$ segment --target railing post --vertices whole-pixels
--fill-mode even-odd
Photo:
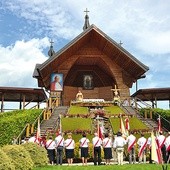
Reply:
[[[146,120],[147,118],[147,110],[145,108],[144,116]]]
[[[29,137],[30,133],[30,124],[27,124],[26,131],[26,137]]]
[[[31,129],[31,134],[35,133],[34,132],[34,124],[32,124]]]
[[[150,119],[152,119],[152,110],[150,110]]]

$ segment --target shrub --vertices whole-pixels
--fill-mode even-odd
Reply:
[[[34,167],[38,167],[47,165],[48,161],[47,153],[46,149],[34,143],[26,143],[22,145],[29,153],[34,164]]]
[[[5,153],[11,158],[13,163],[14,163],[16,169],[19,170],[31,170],[33,168],[33,164],[34,165],[32,160],[29,154],[25,149],[23,146],[19,145],[6,145],[2,148]]]
[[[7,169],[11,170],[15,170],[15,166],[12,162],[12,161],[2,149],[0,149],[0,169],[3,170],[7,170]]]
[[[27,123],[33,123],[38,116],[41,112],[43,110],[37,109],[32,109],[28,110],[24,109],[26,110],[19,110],[11,112],[6,112],[0,115],[0,135],[0,146],[6,145],[7,144],[11,144],[12,140],[14,136],[18,136],[23,129]]]

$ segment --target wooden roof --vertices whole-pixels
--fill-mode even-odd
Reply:
[[[136,97],[140,99],[140,100],[147,101],[155,101],[155,100],[159,101],[163,101],[168,100],[170,101],[170,88],[152,88],[150,89],[141,89],[136,92],[130,96],[132,97]]]
[[[142,63],[131,54],[122,47],[94,25],[92,25],[84,31],[63,48],[59,51],[53,56],[48,59],[42,64],[37,64],[33,73],[33,77],[38,79],[38,87],[44,87],[49,89],[50,85],[50,75],[54,72],[58,73],[60,65],[66,61],[69,69],[69,73],[74,72],[74,75],[80,75],[77,71],[85,71],[89,74],[95,74],[95,77],[100,75],[101,72],[100,69],[103,71],[103,74],[107,75],[108,79],[105,79],[105,82],[101,82],[103,86],[108,85],[109,77],[113,82],[114,78],[107,63],[104,63],[102,59],[103,56],[107,56],[115,63],[120,67],[125,74],[126,77],[129,77],[130,82],[128,82],[128,86],[131,87],[133,83],[143,75],[149,68]],[[80,51],[82,47],[86,48],[86,47],[90,48],[91,47],[96,48],[96,53],[94,50],[88,51],[88,54],[84,53],[83,55]],[[79,56],[79,58],[74,60],[74,66],[73,68],[71,63],[70,58],[72,57],[72,60],[77,57],[73,57],[71,56]],[[72,80],[64,82],[64,85],[70,85]],[[95,85],[100,87],[100,84]],[[66,70],[59,70],[63,72]],[[96,68],[95,70],[94,72],[94,68]],[[64,78],[67,76],[66,74]],[[77,69],[81,68],[80,70]],[[101,83],[100,81],[97,82]]]
[[[0,99],[2,99],[4,95],[4,101],[8,101],[19,102],[23,100],[23,95],[25,95],[25,101],[28,102],[41,102],[48,98],[47,97],[43,89],[35,88],[26,88],[10,87],[0,87]]]

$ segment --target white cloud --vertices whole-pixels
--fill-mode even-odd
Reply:
[[[37,86],[37,84],[36,80],[32,78],[33,72],[36,64],[44,62],[47,58],[43,53],[42,50],[48,46],[49,46],[49,41],[46,37],[42,39],[33,39],[29,41],[18,41],[12,46],[4,47],[0,46],[0,57],[1,55],[0,62],[0,78],[1,76],[0,86],[11,86],[30,87]]]

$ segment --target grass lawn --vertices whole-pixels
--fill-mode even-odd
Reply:
[[[77,115],[78,114],[89,114],[88,107],[72,106],[70,106],[68,113],[69,114]]]
[[[62,118],[61,123],[62,123],[62,127],[64,131],[69,130],[81,129],[82,130],[91,130],[92,127],[91,126],[92,123],[90,118]]]
[[[141,121],[138,119],[134,117],[133,118],[129,118],[130,130],[139,129],[148,129],[146,125]],[[120,127],[120,118],[110,118],[111,123],[114,131],[116,133],[119,131]]]
[[[122,113],[123,114],[124,113],[122,109],[118,106],[111,106],[107,107],[104,107],[104,111],[105,109],[108,113],[113,114],[118,114]]]
[[[73,170],[71,169],[78,170],[82,170],[80,169],[89,170],[108,170],[112,169],[119,170],[161,170],[163,169],[161,165],[149,164],[143,164],[137,165],[137,164],[135,165],[126,165],[120,166],[116,165],[104,166],[106,165],[96,166],[55,166],[57,165],[52,166],[48,166],[36,168],[33,169],[36,170]],[[167,170],[169,170],[170,166],[169,164]]]

